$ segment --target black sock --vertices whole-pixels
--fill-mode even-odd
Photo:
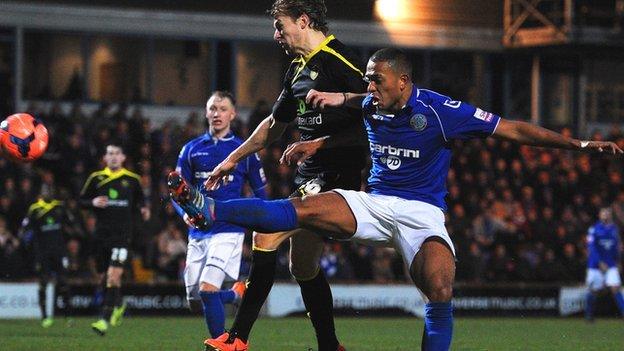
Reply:
[[[319,351],[336,351],[338,346],[338,342],[335,331],[333,316],[333,299],[329,285],[322,270],[319,270],[319,272],[313,279],[304,281],[297,280],[300,286],[303,299],[306,308],[308,312],[316,333]]]
[[[248,340],[251,329],[258,317],[259,312],[267,297],[272,287],[274,281],[277,251],[268,251],[252,250],[252,264],[247,282],[248,282],[247,289],[243,297],[230,332],[246,342]]]
[[[104,301],[103,311],[102,316],[108,323],[112,314],[113,309],[115,305],[115,301],[120,292],[120,287],[108,287],[105,292]]]
[[[38,294],[39,300],[39,306],[41,311],[42,319],[43,319],[47,318],[46,303],[46,287],[47,283],[41,283],[39,286]]]
[[[116,307],[120,307],[122,304],[123,296],[121,292],[121,287],[116,287],[114,293],[114,306]]]
[[[65,278],[59,276],[57,284],[58,293],[61,297],[64,305],[63,312],[63,316],[67,318],[70,314],[71,309],[70,294],[70,288]],[[56,308],[56,302],[55,305]]]

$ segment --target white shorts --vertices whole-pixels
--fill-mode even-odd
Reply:
[[[234,280],[238,279],[242,254],[242,246],[244,239],[243,233],[220,233],[204,239],[195,239],[189,238],[184,275],[187,297],[188,300],[200,299],[199,292],[200,282],[205,282],[220,288],[227,276],[230,280]]]
[[[621,285],[621,280],[619,272],[617,267],[608,268],[606,272],[602,272],[600,269],[588,268],[586,278],[586,283],[590,290],[597,291],[595,290],[600,290],[606,286],[609,287],[617,287]]]
[[[426,239],[433,236],[439,237],[445,241],[455,255],[454,247],[444,225],[445,219],[444,213],[440,208],[424,202],[413,200],[408,200],[393,196],[369,194],[365,192],[339,189],[332,190],[343,196],[355,216],[356,222],[356,232],[351,239],[368,245],[392,246],[401,253],[406,264],[410,267],[415,256]]]

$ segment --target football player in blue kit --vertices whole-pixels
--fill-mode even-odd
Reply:
[[[246,285],[242,282],[235,282],[232,289],[220,290],[225,279],[238,280],[244,236],[244,229],[238,226],[222,222],[215,224],[212,228],[204,230],[195,228],[188,217],[174,201],[173,205],[189,226],[189,237],[184,278],[189,306],[192,311],[203,311],[209,333],[213,338],[223,334],[225,325],[224,303],[232,303],[242,298]],[[236,169],[229,175],[229,182],[214,191],[208,191],[202,185],[213,168],[243,142],[232,133],[230,126],[236,115],[235,98],[231,93],[223,91],[214,91],[208,100],[206,106],[206,117],[210,129],[204,134],[190,141],[182,148],[178,160],[176,170],[204,195],[219,199],[237,198],[243,196],[243,186],[248,182],[255,196],[262,199],[266,198],[265,188],[266,180],[258,154],[251,155],[237,165]]]
[[[492,113],[434,92],[416,87],[412,82],[412,66],[407,56],[399,49],[383,49],[376,52],[368,61],[365,78],[368,83],[366,94],[309,91],[306,101],[314,108],[324,108],[347,105],[361,106],[368,135],[372,161],[366,192],[339,189],[299,198],[270,201],[247,199],[237,199],[222,201],[206,198],[196,201],[191,197],[181,197],[177,186],[169,187],[172,195],[181,199],[186,212],[200,211],[207,220],[206,225],[211,225],[215,221],[225,221],[268,233],[292,229],[300,227],[331,234],[335,239],[349,239],[373,245],[393,246],[401,253],[415,284],[426,297],[425,320],[422,343],[422,350],[448,350],[451,344],[453,324],[452,289],[455,272],[455,255],[453,245],[444,225],[446,206],[444,199],[447,192],[445,184],[450,165],[451,155],[450,141],[454,139],[484,138],[491,136],[521,144],[595,152],[623,153],[616,144],[609,142],[576,140],[526,122],[506,120]],[[302,152],[295,147],[286,151],[285,162],[297,161]],[[179,174],[171,173],[169,179],[171,184],[185,183]]]
[[[622,249],[619,231],[612,218],[612,210],[609,208],[602,208],[599,212],[599,219],[594,225],[589,228],[587,236],[587,246],[588,256],[586,282],[588,289],[586,297],[585,312],[585,316],[588,321],[593,321],[594,304],[596,299],[596,294],[606,286],[614,296],[617,306],[624,317],[624,297],[621,291],[621,280],[619,267]]]

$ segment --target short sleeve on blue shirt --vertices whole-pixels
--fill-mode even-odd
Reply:
[[[192,176],[191,171],[191,167],[188,156],[189,150],[193,141],[192,141],[184,145],[179,154],[176,167],[176,170],[181,173],[182,177],[185,179],[190,180]]]
[[[458,139],[484,138],[493,134],[500,119],[500,117],[492,113],[488,112],[464,102],[452,100],[444,95],[436,95],[430,106],[435,112],[439,118],[443,131],[445,140]]]

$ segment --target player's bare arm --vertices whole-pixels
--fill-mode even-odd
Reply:
[[[281,137],[288,124],[283,122],[278,121],[270,116],[261,122],[249,138],[228,156],[218,165],[214,169],[204,184],[207,189],[214,190],[218,188],[220,182],[226,180],[226,176],[232,172],[240,161],[250,155],[266,147]]]
[[[362,102],[368,93],[362,93],[340,92],[335,93],[329,92],[323,92],[311,89],[306,96],[306,103],[310,104],[314,108],[318,108],[323,109],[327,107],[342,107],[344,106],[352,108],[361,108]]]
[[[556,132],[525,122],[508,120],[501,118],[499,123],[493,135],[494,137],[522,144],[536,146],[557,148],[590,152],[607,152],[613,154],[622,154],[623,152],[615,143],[607,141],[584,141],[566,137]]]

